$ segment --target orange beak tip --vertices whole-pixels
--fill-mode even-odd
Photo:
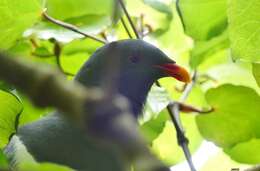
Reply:
[[[165,64],[159,65],[157,67],[163,70],[167,75],[175,78],[180,81],[185,83],[189,83],[191,82],[191,78],[190,75],[186,69],[174,63],[169,63]]]

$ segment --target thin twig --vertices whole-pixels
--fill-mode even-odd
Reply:
[[[168,112],[176,129],[177,135],[178,143],[182,148],[185,155],[187,161],[190,167],[191,171],[196,171],[196,170],[193,164],[190,151],[188,147],[188,140],[185,136],[183,126],[182,128],[181,122],[179,116],[179,107],[177,103],[171,102],[167,107]],[[137,38],[140,39],[140,37],[135,26],[132,21],[130,16],[122,0],[118,0],[122,8],[125,13],[132,28]],[[194,78],[192,79],[192,83],[185,88],[183,95],[181,99],[181,100],[185,100],[188,96],[194,84],[195,84],[193,80],[195,80],[196,74],[194,74]],[[156,85],[160,87],[161,87],[160,83],[157,81],[156,80]]]
[[[59,20],[53,18],[46,13],[46,11],[43,11],[42,16],[47,20],[55,24],[63,27],[67,29],[80,34],[84,36],[85,37],[92,39],[101,43],[106,44],[107,42],[107,41],[96,37],[83,32],[79,30],[80,29],[75,26],[68,23],[63,22]]]
[[[180,102],[184,102],[188,97],[188,96],[190,93],[192,89],[196,82],[197,78],[197,71],[194,71],[193,76],[192,74],[192,79],[191,83],[186,86],[183,92],[181,97],[180,98]]]
[[[144,14],[141,14],[140,17],[140,34],[141,32],[140,36],[143,40],[144,34]]]
[[[132,39],[133,38],[130,32],[130,31],[127,26],[125,22],[123,17],[121,17],[121,23],[122,23],[124,28],[127,33],[129,38]]]
[[[138,32],[129,14],[125,6],[123,1],[122,0],[118,0],[127,18],[135,34],[136,38],[140,39],[139,33]]]
[[[185,29],[185,24],[182,13],[181,12],[180,6],[179,3],[181,1],[177,0],[176,1],[176,9],[179,16],[181,20],[181,23],[184,29]]]

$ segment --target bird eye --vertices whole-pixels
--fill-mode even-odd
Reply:
[[[136,54],[129,56],[129,60],[133,63],[138,63],[140,59],[140,56]]]

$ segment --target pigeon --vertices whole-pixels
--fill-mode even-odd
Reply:
[[[130,111],[134,118],[138,118],[141,114],[148,94],[151,87],[158,79],[165,77],[173,77],[178,80],[187,83],[191,81],[188,73],[184,68],[179,66],[158,48],[142,40],[137,40],[122,40],[109,43],[98,49],[94,53],[81,68],[73,80],[87,87],[99,87],[113,93],[117,92],[123,96],[129,101]],[[17,132],[10,140],[4,151],[10,162],[13,168],[19,168],[19,164],[26,162],[49,162],[64,165],[76,170],[85,171],[119,171],[124,170],[119,154],[116,151],[105,146],[101,146],[89,137],[81,130],[64,117],[60,112],[56,111],[36,121],[27,124],[18,128]],[[110,115],[105,111],[101,111],[106,115]],[[113,88],[105,88],[110,85]]]

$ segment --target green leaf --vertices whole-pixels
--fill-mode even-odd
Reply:
[[[224,49],[217,51],[211,55],[209,53],[209,56],[202,61],[199,65],[197,69],[202,73],[207,74],[208,74],[207,72],[213,68],[215,68],[221,65],[229,64],[230,62],[229,49]],[[191,65],[191,60],[190,62],[190,67]],[[195,61],[194,62],[195,64]]]
[[[172,9],[171,10],[170,6],[163,2],[159,0],[143,0],[145,4],[146,4],[159,11],[163,13],[165,13],[171,18],[173,14]]]
[[[203,88],[206,89],[212,88],[222,84],[227,84],[240,85],[252,88],[259,93],[260,93],[260,89],[259,89],[255,80],[252,74],[251,67],[252,67],[251,63],[238,62],[234,63],[231,61],[225,63],[217,65],[214,65],[209,69],[205,73],[215,81],[209,81],[203,84]]]
[[[164,110],[170,102],[170,98],[168,94],[165,89],[154,85],[151,89],[148,95],[147,101],[145,107],[145,111],[143,117],[140,122],[141,122],[141,130],[148,141],[151,144],[153,140],[158,137],[161,132],[162,132],[166,122],[169,119],[168,114],[166,110]]]
[[[91,55],[92,54],[100,47],[104,45],[100,43],[90,39],[85,39],[83,40],[75,40],[63,45],[62,49],[61,60],[61,65],[64,71],[74,74],[76,74],[84,63],[88,60]]]
[[[228,34],[226,30],[225,32],[220,35],[221,36],[214,37],[211,39],[207,41],[196,41],[195,43],[195,47],[192,49],[191,54],[190,66],[193,68],[195,68],[197,67],[203,62],[209,58],[214,54],[223,49],[227,48],[229,45]]]
[[[212,141],[219,146],[225,149],[232,149],[236,145],[250,140],[253,138],[260,138],[260,127],[259,123],[260,121],[259,117],[260,109],[259,107],[260,103],[260,97],[253,89],[243,86],[235,86],[230,84],[226,84],[216,88],[208,90],[206,94],[206,98],[209,104],[215,109],[214,112],[207,115],[198,115],[196,119],[198,127],[200,131],[204,138],[208,140]],[[255,155],[259,154],[259,152],[255,151]]]
[[[185,28],[186,33],[196,40],[208,40],[215,36],[219,35],[226,29],[227,25],[227,13],[226,15],[227,1],[225,0],[180,0],[179,3],[180,11],[184,22]]]
[[[166,53],[171,58],[175,60],[177,59],[177,63],[180,64],[180,60],[184,59],[188,59],[189,55],[189,52],[193,45],[193,43],[189,37],[185,35],[182,24],[180,18],[177,13],[176,7],[174,4],[172,8],[173,10],[173,16],[174,16],[170,23],[169,29],[162,34],[153,34],[147,35],[150,37],[145,37],[147,41],[153,43]],[[185,61],[186,65],[187,61]]]
[[[79,53],[93,54],[96,50],[102,46],[103,46],[103,44],[99,42],[89,39],[79,39],[72,41],[64,45],[62,49],[62,54],[65,55],[70,55],[74,54]]]
[[[168,104],[169,104],[170,100],[170,98],[167,92],[164,88],[156,86],[153,86],[150,91],[148,95],[146,106],[146,108],[150,109],[151,112],[154,113],[158,114],[159,113],[164,109],[165,109]]]
[[[225,151],[232,159],[241,163],[254,164],[258,164],[260,161],[260,139],[257,139],[253,138],[248,141],[244,142],[242,142],[229,149],[226,149]]]
[[[80,30],[86,33],[94,35],[98,34],[106,28],[111,24],[112,9],[113,5],[113,0],[97,0],[93,1],[87,0],[65,0],[67,1],[59,0],[46,0],[46,6],[48,15],[56,19],[75,25],[80,28]],[[43,22],[39,23],[34,27],[26,32],[26,36],[36,36],[42,39],[47,39],[54,38],[59,41],[68,43],[73,40],[78,38],[82,38],[83,36],[79,34],[63,28],[45,20]]]
[[[0,5],[0,28],[1,32],[0,37],[0,48],[4,49],[8,49],[9,48],[14,44],[17,39],[21,38],[24,31],[30,27],[40,18],[41,10],[39,2],[39,0],[11,0],[13,1],[5,0],[1,0]]]
[[[77,54],[67,55],[62,55],[61,58],[61,65],[64,71],[72,74],[76,75],[76,74],[84,63],[86,62],[90,55],[86,53],[75,53]]]
[[[252,69],[254,77],[255,78],[258,85],[260,88],[260,64],[258,63],[253,63]]]
[[[260,4],[258,0],[251,0],[247,1],[241,0],[230,0],[228,10],[229,27],[229,31],[231,43],[232,55],[234,59],[240,59],[255,62],[260,60],[260,50],[259,46],[260,42],[260,27],[259,23],[260,17],[260,13],[258,12],[260,9]]]
[[[161,112],[155,116],[157,117],[152,118],[148,121],[141,125],[140,130],[141,128],[141,131],[148,142],[150,144],[161,134],[165,126],[167,120],[169,120],[168,112],[165,110]]]
[[[89,0],[76,0],[78,1],[72,0],[65,0],[67,1],[61,0],[47,0],[46,6],[48,11],[48,14],[53,17],[62,20],[74,19],[80,17],[84,16],[87,18],[86,14],[87,15],[102,15],[106,16],[112,14],[113,0],[97,0],[93,1]]]
[[[23,109],[23,107],[19,100],[14,95],[4,91],[0,90],[0,148],[3,148],[8,143],[10,135],[16,132],[15,128],[16,126],[17,117],[19,116]]]
[[[140,17],[143,16],[143,25],[147,25],[159,34],[169,29],[171,20],[172,20],[172,12],[171,3],[166,3],[160,2],[157,0],[126,0],[126,6],[131,16],[134,17],[140,21]],[[140,26],[137,25],[140,25],[136,23],[138,30],[140,30]],[[160,4],[159,6],[157,5]]]
[[[8,167],[8,163],[7,159],[4,154],[2,150],[0,150],[0,169],[7,169]]]

